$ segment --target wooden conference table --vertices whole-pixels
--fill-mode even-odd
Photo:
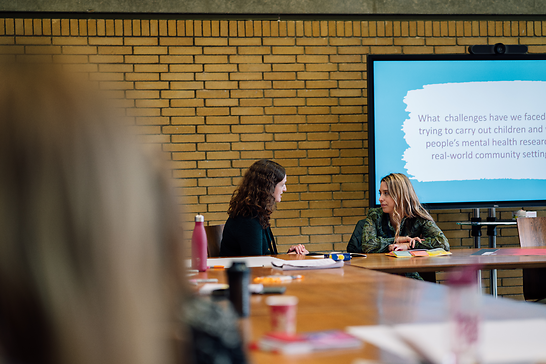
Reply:
[[[546,267],[546,247],[535,247],[531,248],[499,248],[497,255],[484,255],[476,256],[471,254],[481,249],[451,249],[452,255],[431,257],[396,258],[380,254],[368,254],[367,257],[353,257],[349,263],[353,266],[360,267],[390,273],[403,273],[419,271],[421,272],[432,271],[446,271],[455,268],[472,265],[477,265],[482,269],[505,269],[528,268],[542,268]],[[527,250],[544,250],[545,255],[499,255],[505,252],[515,251],[520,252]]]
[[[297,296],[299,300],[297,311],[297,332],[304,332],[335,329],[344,329],[349,326],[372,325],[390,325],[406,323],[425,323],[442,322],[446,319],[447,309],[447,286],[419,281],[370,269],[361,269],[366,264],[355,260],[341,268],[298,271],[305,279],[287,284],[286,295]],[[301,363],[353,363],[355,359],[365,359],[391,363],[405,363],[406,359],[396,358],[391,354],[367,343],[359,349],[343,350],[332,350],[324,352],[289,356],[259,351],[249,351],[249,357],[252,363],[258,364]],[[546,318],[546,306],[506,299],[497,299],[483,295],[483,317],[489,320]],[[240,320],[246,342],[255,341],[270,330],[269,309],[265,303],[266,295],[252,295],[250,317]],[[252,278],[274,274],[292,275],[294,271],[282,271],[271,268],[251,268]],[[219,282],[226,283],[225,270],[214,269],[200,274],[195,278],[218,278]],[[393,257],[395,268],[383,269],[401,272],[409,267],[402,265],[411,263]],[[367,262],[372,266],[378,268],[382,258],[368,255]],[[293,260],[293,256],[284,255],[276,257]],[[446,265],[441,265],[444,270]],[[440,263],[434,263],[439,267]]]

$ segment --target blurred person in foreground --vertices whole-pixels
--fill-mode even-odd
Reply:
[[[2,65],[0,71],[0,266],[0,362],[21,364],[121,364],[213,363],[219,356],[227,363],[245,362],[239,334],[235,326],[235,313],[207,304],[197,304],[184,288],[185,274],[181,260],[183,256],[181,233],[177,220],[179,216],[169,181],[149,156],[144,155],[126,129],[122,131],[117,119],[97,92],[84,87],[53,67]],[[208,352],[211,341],[219,346],[215,353]]]

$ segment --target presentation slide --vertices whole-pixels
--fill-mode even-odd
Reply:
[[[481,202],[485,203],[546,200],[546,60],[438,60],[434,61],[376,61],[373,65],[373,111],[375,178],[377,190],[381,178],[392,172],[405,173],[411,180],[421,202],[431,204],[459,204]]]

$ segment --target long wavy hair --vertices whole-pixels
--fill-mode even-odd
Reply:
[[[167,322],[173,322],[180,292],[173,291],[181,282],[182,270],[178,278],[173,275],[181,262],[175,261],[182,253],[177,207],[170,183],[156,168],[160,165],[146,156],[126,130],[102,103],[94,92],[83,89],[64,73],[52,68],[7,66],[0,70],[0,214],[0,361],[19,363],[69,364],[174,363],[176,359]]]
[[[233,217],[241,216],[248,217],[257,217],[263,228],[270,227],[269,219],[275,208],[275,204],[274,193],[276,185],[284,179],[286,175],[285,169],[279,164],[271,160],[263,159],[252,164],[246,172],[241,182],[232,195],[228,211],[228,216]]]
[[[395,239],[398,238],[401,228],[402,219],[407,218],[420,217],[427,220],[433,221],[433,219],[420,203],[418,198],[410,181],[406,175],[399,173],[391,173],[380,180],[386,183],[388,191],[394,202],[393,220],[395,231]]]

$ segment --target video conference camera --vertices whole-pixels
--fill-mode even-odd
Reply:
[[[494,54],[498,55],[511,54],[526,54],[528,51],[528,46],[524,45],[506,45],[502,43],[498,43],[493,45],[473,45],[469,47],[469,52],[472,54]]]

